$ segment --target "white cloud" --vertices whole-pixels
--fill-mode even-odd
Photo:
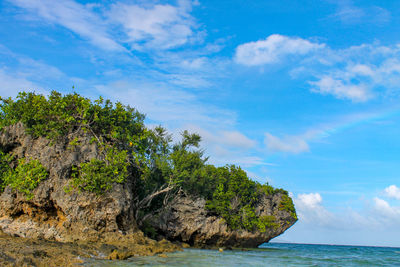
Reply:
[[[241,133],[237,131],[222,131],[221,136],[225,143],[230,144],[234,144],[239,147],[244,148],[250,148],[254,147],[256,143],[255,141],[250,139]]]
[[[321,225],[329,225],[332,221],[334,219],[334,215],[325,209],[322,205],[322,196],[318,193],[310,193],[308,194],[299,194],[297,197],[293,198],[298,216],[300,220],[306,223],[309,223]]]
[[[235,59],[237,63],[249,66],[253,66],[276,63],[291,55],[304,55],[316,50],[324,47],[326,45],[316,43],[300,38],[289,37],[277,34],[272,34],[264,40],[242,44],[236,48]]]
[[[323,94],[329,94],[333,95],[337,98],[342,99],[349,99],[355,102],[363,102],[371,98],[372,96],[367,85],[365,84],[354,84],[349,81],[345,81],[338,79],[325,75],[315,82],[311,82],[309,83],[315,87],[311,91],[316,92]]]
[[[174,6],[167,4],[164,5],[158,4],[150,6],[140,6],[136,4],[129,4],[119,3],[113,4],[109,16],[111,20],[122,25],[128,38],[127,42],[131,43],[133,48],[139,50],[144,47],[148,47],[160,49],[168,49],[183,45],[198,37],[192,32],[195,25],[193,17],[190,16],[191,6],[190,2],[186,1],[180,1],[178,6]]]
[[[295,65],[289,72],[293,79],[304,79],[309,86],[311,92],[327,95],[331,95],[339,99],[350,100],[354,102],[365,102],[379,96],[394,95],[400,94],[400,45],[382,46],[378,43],[357,45],[341,49],[333,49],[324,44],[309,41],[304,39],[275,34],[262,41],[246,43],[238,46],[234,58],[237,63],[249,66],[283,63],[291,63],[288,67]],[[289,55],[296,60],[296,65],[291,61],[284,61]]]
[[[55,1],[51,0],[43,0],[39,1],[33,0],[16,0],[10,2],[15,5],[25,9],[33,13],[48,22],[60,25],[70,30],[83,38],[88,40],[95,45],[107,50],[117,50],[121,51],[125,49],[115,41],[107,32],[107,26],[102,18],[90,9],[90,6],[86,6],[70,0],[59,0]]]
[[[389,198],[392,198],[400,200],[400,188],[395,185],[391,185],[388,187],[384,189],[386,190],[384,190],[386,194]]]
[[[299,194],[298,197],[298,202],[300,206],[309,209],[314,209],[318,207],[322,202],[322,198],[320,194],[318,193],[311,193],[307,194]]]
[[[284,152],[296,154],[309,151],[309,146],[303,136],[289,136],[287,135],[282,138],[277,137],[270,134],[271,133],[266,133],[265,136],[264,142],[269,150],[276,152]]]
[[[377,215],[381,216],[383,216],[379,219],[384,220],[386,219],[388,224],[396,224],[400,222],[400,207],[391,206],[388,202],[384,200],[377,197],[375,197],[374,200],[374,205],[375,211]]]
[[[378,93],[377,88],[381,87],[385,88],[386,93],[390,93],[397,90],[400,85],[400,60],[396,58],[397,54],[397,49],[391,50],[382,50],[382,47],[376,49],[376,51],[368,51],[368,49],[362,49],[360,46],[359,49],[365,50],[365,57],[373,57],[377,55],[384,58],[380,62],[373,64],[373,62],[360,62],[365,60],[359,59],[358,63],[353,63],[354,60],[350,57],[345,60],[345,67],[334,67],[326,71],[326,73],[319,76],[317,81],[308,82],[313,86],[311,90],[318,93],[325,94],[330,94],[340,99],[348,99],[357,102],[364,102],[373,98]],[[355,49],[351,48],[348,52]]]
[[[337,12],[330,17],[332,17],[337,19],[346,24],[366,23],[383,24],[389,22],[391,18],[391,13],[386,9],[377,6],[361,7],[355,5],[350,1],[335,1],[338,6]]]
[[[333,212],[327,209],[323,204],[323,197],[318,193],[309,193],[307,194],[298,194],[297,196],[291,195],[294,202],[299,219],[299,223],[304,227],[309,227],[313,228],[317,226],[331,230],[337,229],[348,230],[361,230],[392,229],[397,229],[397,227],[400,222],[400,207],[391,205],[388,201],[377,197],[363,202],[365,206],[362,210],[356,211],[349,207],[343,207],[340,209]],[[397,196],[399,187],[389,187],[384,190],[391,193],[387,195],[391,198],[393,193]]]

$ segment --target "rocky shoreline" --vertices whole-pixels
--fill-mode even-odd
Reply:
[[[146,238],[140,233],[131,237],[131,242],[127,243],[112,244],[92,243],[78,242],[72,243],[68,242],[66,243],[41,239],[24,238],[11,236],[0,231],[0,266],[33,266],[42,267],[71,266],[79,266],[85,263],[87,259],[98,259],[121,260],[137,256],[150,256],[154,255],[165,256],[164,253],[182,250],[182,245],[177,245],[165,240],[156,241]]]

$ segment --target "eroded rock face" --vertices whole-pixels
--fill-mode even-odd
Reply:
[[[6,233],[18,236],[34,238],[42,238],[60,241],[77,241],[118,240],[135,232],[138,229],[133,216],[132,193],[132,183],[128,181],[123,184],[115,184],[112,190],[100,196],[86,192],[74,192],[66,193],[65,189],[69,181],[72,166],[99,156],[96,144],[90,142],[90,137],[81,134],[79,138],[80,146],[68,149],[69,138],[65,138],[61,141],[51,144],[47,138],[42,137],[34,139],[26,133],[23,124],[19,123],[5,129],[0,136],[0,146],[8,152],[12,151],[17,158],[30,158],[39,160],[44,167],[50,172],[48,179],[42,181],[33,192],[34,197],[28,201],[24,195],[8,187],[4,191],[0,196],[0,228]]]
[[[271,239],[281,234],[296,222],[296,219],[287,211],[279,209],[279,205],[282,199],[282,194],[278,193],[273,195],[264,197],[256,208],[256,215],[261,216],[266,215],[275,216],[277,225],[274,227],[267,228],[265,232],[258,232],[260,231],[251,232],[244,230],[231,230],[227,225],[222,218],[211,215],[205,208],[206,201],[200,198],[196,199],[191,199],[190,197],[182,196],[178,198],[164,211],[151,218],[150,222],[157,232],[168,239],[188,243],[193,246],[198,247],[257,247],[261,244],[267,242]]]
[[[115,184],[111,190],[100,196],[87,192],[79,192],[73,191],[68,193],[64,190],[69,184],[72,166],[99,157],[99,149],[95,143],[90,142],[91,137],[81,133],[53,143],[45,137],[33,138],[27,134],[23,125],[19,123],[3,130],[0,136],[0,147],[7,152],[11,152],[18,158],[29,158],[38,160],[49,172],[49,177],[41,182],[33,192],[34,197],[28,201],[25,195],[7,187],[0,196],[0,229],[5,233],[15,236],[53,240],[65,242],[85,241],[124,245],[133,243],[146,246],[154,241],[144,237],[138,227],[134,218],[134,207],[133,203],[134,191],[134,177],[128,177],[124,184]],[[250,232],[243,230],[231,230],[223,219],[209,213],[205,208],[205,199],[193,199],[188,196],[181,195],[168,205],[165,210],[153,216],[150,220],[151,225],[156,229],[157,233],[168,240],[184,242],[197,247],[227,247],[255,247],[279,235],[295,223],[296,219],[289,212],[278,208],[282,199],[281,193],[263,197],[256,209],[256,216],[262,216],[267,215],[276,217],[276,227],[268,227],[265,232]],[[80,146],[69,147],[69,142],[77,136],[79,140]],[[153,246],[163,248],[159,251],[169,251],[156,242]],[[123,255],[133,255],[131,251],[140,251],[136,247]],[[155,249],[151,248],[149,253],[155,253]],[[170,249],[178,249],[172,245]]]

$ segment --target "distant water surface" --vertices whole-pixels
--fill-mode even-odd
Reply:
[[[326,245],[294,244],[278,243],[267,243],[260,246],[260,248],[246,251],[236,250],[220,252],[216,250],[186,249],[182,252],[168,253],[168,258],[161,258],[156,256],[148,257],[138,257],[123,261],[92,260],[85,265],[88,266],[149,266],[205,266],[209,267],[220,266],[322,266],[400,266],[400,248],[376,247],[348,246]]]

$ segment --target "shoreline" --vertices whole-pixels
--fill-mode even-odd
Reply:
[[[133,239],[130,245],[125,243],[120,246],[112,244],[108,244],[97,242],[84,242],[66,243],[55,241],[51,241],[43,239],[35,239],[20,237],[16,237],[6,234],[0,230],[0,266],[79,266],[85,263],[85,259],[122,260],[132,257],[143,256],[166,255],[163,253],[181,251],[182,247],[165,240],[149,242],[142,245],[136,244]]]

